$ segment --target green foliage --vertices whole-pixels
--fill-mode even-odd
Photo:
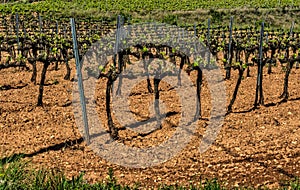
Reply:
[[[53,47],[51,50],[51,52],[55,54],[58,53],[58,48],[57,47]]]
[[[172,48],[172,53],[175,53],[176,51],[176,49],[174,48]]]
[[[198,61],[196,61],[193,63],[193,67],[198,67],[199,65]]]
[[[166,15],[162,21],[164,23],[170,24],[173,25],[177,25],[177,20],[178,20],[177,16],[176,16],[172,14],[168,15]]]
[[[127,17],[131,17],[129,13],[136,12],[142,14],[150,13],[153,11],[188,11],[200,9],[210,9],[210,13],[213,19],[218,20],[222,18],[222,13],[214,10],[220,8],[225,8],[252,7],[272,8],[279,7],[291,7],[291,0],[281,0],[279,5],[278,1],[260,0],[262,1],[256,0],[252,1],[248,0],[242,1],[211,1],[201,0],[197,1],[193,0],[187,0],[183,1],[177,0],[170,1],[164,0],[161,1],[149,0],[142,3],[138,0],[115,0],[97,1],[75,0],[68,1],[58,0],[46,0],[44,1],[38,1],[34,3],[29,3],[25,1],[12,4],[1,4],[0,9],[2,13],[26,13],[30,10],[50,15],[57,13],[62,14],[65,16],[70,16],[75,13],[83,16],[88,14],[86,13],[94,14],[107,12],[121,14]],[[171,16],[164,19],[174,22],[176,20]],[[299,6],[300,2],[295,0],[293,6]]]
[[[105,67],[101,65],[97,68],[99,68],[100,72],[105,72]]]
[[[148,48],[144,46],[142,50],[144,53],[148,52]]]
[[[202,189],[205,190],[220,190],[224,189],[217,180],[218,179],[214,179],[210,180],[206,180],[206,182],[203,186]]]
[[[141,188],[139,184],[137,184],[132,187],[122,185],[118,183],[111,168],[108,171],[107,182],[93,184],[89,184],[84,178],[84,173],[80,173],[78,176],[74,176],[70,179],[67,179],[63,173],[59,171],[53,170],[47,170],[43,169],[36,171],[32,170],[28,170],[29,163],[24,161],[20,160],[20,156],[13,157],[9,158],[4,161],[0,162],[0,189],[7,189],[11,190],[18,189],[22,190],[24,189],[35,190],[39,190],[43,189],[48,190],[54,189],[61,190],[85,189],[90,190],[94,189],[113,190],[122,190],[139,189]],[[159,189],[162,190],[176,189],[211,190],[225,190],[221,183],[216,179],[212,179],[210,180],[206,179],[204,183],[196,186],[191,184],[189,187],[185,187],[177,185],[160,185]],[[300,183],[299,178],[289,181],[285,189],[300,190]]]
[[[297,53],[293,54],[293,58],[296,59],[297,58],[297,54],[295,54]]]
[[[289,183],[290,189],[295,190],[300,190],[300,182],[299,178],[293,180]]]
[[[19,62],[26,62],[26,58],[21,55],[23,54],[18,54],[17,57],[16,61],[17,60]]]
[[[212,22],[220,22],[222,21],[225,14],[223,11],[217,11],[213,9],[211,9],[209,10],[209,14],[212,18]]]
[[[223,51],[224,48],[222,46],[218,46],[217,49],[218,53],[219,52]]]
[[[117,190],[126,189],[130,187],[118,185],[111,169],[109,171],[109,179],[108,183],[89,184],[84,179],[84,173],[82,173],[77,176],[73,176],[72,179],[67,179],[63,173],[58,171],[52,170],[49,171],[44,169],[36,171],[28,171],[27,167],[29,163],[25,163],[18,158],[14,161],[10,163],[0,163],[0,189],[21,189],[19,190],[26,189],[38,190],[43,189],[69,190],[78,189],[119,189]]]

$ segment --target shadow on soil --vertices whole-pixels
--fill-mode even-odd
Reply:
[[[83,138],[77,138],[79,139],[71,140],[57,144],[46,147],[39,150],[35,152],[27,154],[24,153],[14,154],[8,157],[1,158],[0,163],[4,164],[13,162],[19,159],[20,158],[32,157],[42,153],[44,153],[51,150],[53,151],[57,151],[60,150],[65,147],[69,146],[73,146],[77,144],[81,144],[84,140]]]
[[[29,85],[27,84],[25,84],[21,86],[14,86],[16,87],[9,85],[0,85],[0,91],[5,90],[17,89],[21,89]]]
[[[300,97],[296,97],[298,98],[293,98],[286,100],[284,99],[277,102],[273,102],[266,104],[262,105],[265,107],[270,107],[277,106],[284,103],[295,101],[299,101],[300,99]],[[237,111],[233,111],[226,114],[227,115],[233,113],[233,114],[235,113],[239,114],[240,113],[248,113],[254,110],[259,108],[260,107],[254,108],[256,107],[253,107],[247,110]]]
[[[239,154],[231,150],[230,148],[226,147],[223,145],[215,142],[214,145],[223,149],[226,153],[235,158],[237,158],[238,159],[234,159],[226,160],[222,162],[214,163],[210,163],[213,164],[219,164],[238,163],[242,163],[247,162],[252,163],[256,163],[265,168],[266,169],[270,169],[278,173],[286,176],[290,178],[291,179],[296,179],[297,177],[296,175],[292,174],[285,170],[281,168],[272,167],[272,166],[264,162],[264,161],[268,160],[272,160],[277,158],[278,156],[278,154],[272,154],[264,155],[253,157],[249,155],[244,158],[238,158],[236,157],[241,157]],[[296,152],[296,153],[289,157],[290,158],[296,158],[300,156],[300,152]]]

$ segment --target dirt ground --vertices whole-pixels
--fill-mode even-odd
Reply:
[[[51,66],[47,74],[44,96],[44,107],[36,107],[38,91],[38,85],[34,85],[30,81],[31,72],[13,68],[0,70],[0,131],[1,135],[0,144],[0,156],[3,158],[22,153],[30,160],[33,168],[51,168],[63,171],[69,177],[85,172],[85,179],[92,183],[107,180],[108,169],[112,168],[117,179],[121,184],[134,185],[139,183],[141,187],[156,187],[160,184],[177,184],[181,185],[198,184],[206,179],[217,178],[226,187],[244,186],[277,188],[285,185],[287,181],[300,176],[300,90],[300,70],[293,69],[290,78],[289,88],[290,94],[289,102],[280,103],[279,95],[282,91],[284,72],[281,67],[274,67],[272,75],[264,74],[263,88],[266,106],[262,106],[255,110],[249,111],[253,106],[256,80],[256,68],[251,67],[251,77],[243,79],[232,113],[226,116],[216,140],[205,153],[199,153],[198,149],[209,120],[198,120],[196,132],[187,146],[173,158],[159,165],[147,168],[130,168],[117,165],[101,158],[83,141],[80,133],[75,123],[73,108],[71,103],[73,86],[78,84],[63,79],[66,69],[60,64],[59,71],[54,71]],[[120,137],[127,146],[138,147],[146,147],[157,146],[173,135],[177,127],[169,123],[178,123],[180,109],[179,98],[175,90],[163,82],[160,87],[161,98],[165,103],[166,110],[175,114],[168,116],[161,129],[145,136],[139,136],[128,129],[120,131]],[[149,109],[146,105],[153,99],[153,94],[147,93],[146,82],[143,81],[133,89],[129,100],[132,113],[138,113],[137,118],[149,118]],[[96,96],[99,117],[106,127],[105,98],[105,79],[101,79],[97,85]],[[205,79],[201,98],[202,102],[202,114],[204,118],[209,118],[211,107],[211,96]],[[228,106],[237,78],[237,71],[233,71],[231,80],[226,81],[227,101]],[[75,68],[73,63],[72,77],[75,73]],[[194,72],[191,78],[195,79]],[[121,126],[114,120],[117,126]]]

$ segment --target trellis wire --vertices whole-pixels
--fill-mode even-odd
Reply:
[[[16,20],[16,30],[17,42],[18,50],[17,51],[19,55],[20,46],[19,39],[19,16],[17,12],[15,16]]]
[[[8,35],[9,31],[8,33],[8,28],[7,23],[5,17],[3,19],[3,23],[6,34],[7,37]]]
[[[226,61],[230,61],[227,63],[231,65],[231,56],[232,40],[232,30],[233,22],[233,18],[231,15],[230,20],[230,24],[229,28],[230,32],[229,38],[228,53],[228,60]],[[226,78],[229,79],[230,77],[230,68],[226,68]]]
[[[232,43],[232,31],[233,21],[233,17],[230,17],[230,24],[229,28],[230,32],[229,30],[230,33],[229,38],[228,53],[229,53],[228,60],[232,59],[231,58],[231,54],[230,51],[231,53]]]
[[[291,38],[293,35],[293,31],[295,23],[293,20],[290,30],[290,34]],[[297,60],[296,64],[296,68],[299,68],[299,63]]]
[[[42,18],[39,14],[38,16],[39,22],[39,28],[41,34],[43,31],[42,22]]]
[[[23,31],[25,36],[27,35],[26,26],[25,28],[25,24],[26,23],[22,22]]]
[[[208,47],[209,49],[210,50],[210,26],[211,22],[210,18],[208,18],[208,22],[207,35],[207,41]],[[208,59],[207,61],[209,62],[207,64],[211,63],[210,62],[210,51],[209,50]]]
[[[65,39],[66,37],[66,25],[63,25],[63,35]]]
[[[261,76],[262,72],[262,65],[263,65],[262,61],[263,57],[263,44],[264,28],[264,22],[262,22],[260,35],[260,39],[259,52],[259,62],[260,66],[259,69],[259,73]],[[260,81],[260,78],[259,79]]]
[[[118,15],[117,20],[116,36],[116,40],[114,50],[114,65],[116,68],[116,62],[119,46],[120,34],[120,30],[122,21],[120,20],[122,20],[122,16],[120,15]],[[120,61],[118,64],[118,69],[120,69],[121,68]]]
[[[294,22],[293,20],[291,27],[290,26],[289,37],[288,35],[289,39],[290,41],[291,39],[290,38],[292,37],[294,26]],[[289,47],[289,40],[286,48],[285,56],[287,56],[287,54]]]
[[[290,30],[290,36],[292,36],[295,23],[293,20]]]
[[[56,21],[56,34],[60,33],[59,32],[59,28],[58,21]]]

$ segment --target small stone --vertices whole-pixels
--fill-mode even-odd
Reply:
[[[30,121],[29,120],[28,118],[24,118],[26,119],[22,119],[24,120],[22,121],[26,123]]]

